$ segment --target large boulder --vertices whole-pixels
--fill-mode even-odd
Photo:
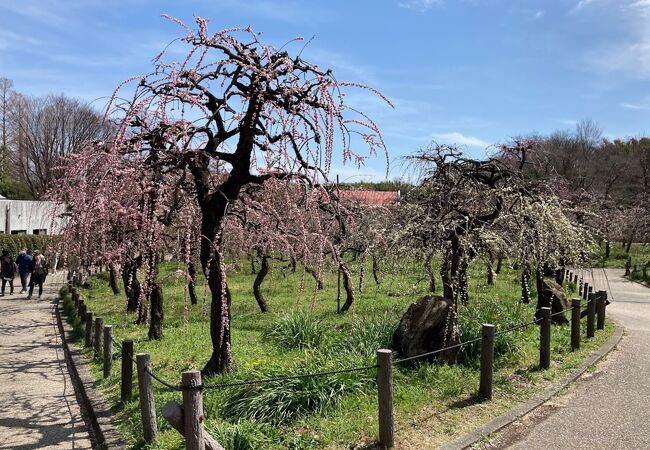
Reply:
[[[409,306],[393,335],[393,348],[402,358],[406,358],[438,350],[458,343],[459,339],[448,321],[452,319],[453,301],[434,294],[433,296],[425,296]],[[414,362],[425,361],[431,361],[435,359],[449,363],[455,363],[459,348],[455,348],[424,358],[415,360]]]
[[[557,282],[550,278],[544,278],[542,284],[542,295],[544,299],[543,305],[550,305],[552,314],[560,313],[560,311],[567,310],[571,305],[562,287]],[[552,322],[559,324],[569,323],[564,313],[551,316]]]

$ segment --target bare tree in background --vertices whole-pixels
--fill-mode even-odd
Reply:
[[[8,144],[10,100],[14,94],[12,81],[6,78],[0,78],[0,161],[0,181],[5,181],[6,179],[8,163]]]
[[[112,126],[104,122],[102,116],[88,105],[77,100],[61,95],[38,98],[16,95],[11,110],[11,120],[13,128],[12,154],[16,179],[26,185],[35,198],[40,197],[61,175],[61,165],[66,155],[77,150],[86,143],[96,140],[107,140],[111,135]]]

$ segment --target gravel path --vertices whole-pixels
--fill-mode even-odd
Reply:
[[[608,289],[611,302],[607,310],[608,314],[625,327],[627,333],[619,345],[596,370],[583,376],[564,394],[548,402],[521,420],[507,427],[485,448],[532,449],[642,449],[650,448],[650,352],[650,289],[622,278],[624,270],[612,269],[595,269],[591,272],[585,272],[585,280],[600,289]]]
[[[49,276],[44,287],[43,299],[27,300],[25,294],[6,295],[0,299],[0,449],[90,449],[91,445],[85,425],[82,419],[65,363],[64,355],[54,316],[53,303],[63,278],[62,274]]]

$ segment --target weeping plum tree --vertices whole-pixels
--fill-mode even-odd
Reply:
[[[135,84],[132,100],[123,103],[115,94],[111,102],[116,111],[123,111],[117,141],[137,146],[137,139],[145,140],[152,131],[160,138],[157,162],[163,173],[177,175],[164,179],[176,183],[187,171],[193,184],[191,194],[199,209],[201,238],[199,257],[211,293],[210,330],[213,352],[203,371],[206,375],[229,371],[232,364],[230,329],[230,297],[223,260],[223,237],[229,232],[226,219],[229,210],[247,186],[263,184],[270,180],[290,181],[300,179],[316,184],[328,171],[335,148],[340,149],[344,160],[360,163],[364,157],[354,149],[360,144],[372,153],[385,147],[377,126],[364,114],[345,105],[343,89],[364,86],[336,81],[331,73],[303,60],[299,52],[292,57],[285,49],[291,42],[279,49],[262,43],[259,34],[249,29],[232,29],[210,33],[205,19],[196,18],[197,28],[192,30],[177,19],[172,19],[188,32],[180,41],[188,47],[185,58],[179,62],[167,61],[165,51],[157,56],[152,74],[129,80]],[[147,130],[142,130],[141,123],[148,123]],[[370,92],[382,96],[372,89],[366,88]]]

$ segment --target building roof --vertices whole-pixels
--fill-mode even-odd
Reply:
[[[398,204],[400,200],[400,191],[382,191],[360,190],[356,190],[352,191],[340,191],[340,198],[351,200],[370,206],[384,206]]]

